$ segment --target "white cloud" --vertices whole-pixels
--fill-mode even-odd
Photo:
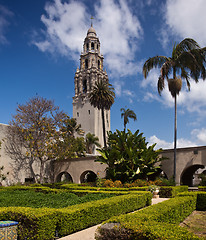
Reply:
[[[155,143],[158,144],[155,147],[155,149],[160,149],[158,148],[166,149],[170,149],[174,148],[174,142],[168,142],[164,140],[158,138],[158,137],[154,135],[150,137],[149,138],[149,145],[151,145]],[[182,138],[178,139],[177,140],[177,148],[191,147],[201,145],[201,144],[196,143],[190,140]]]
[[[166,43],[172,34],[173,35],[177,36],[182,39],[188,37],[193,38],[201,45],[206,46],[206,33],[205,29],[206,15],[205,13],[206,9],[206,0],[167,0],[166,3],[165,8],[163,12],[164,13],[165,25],[161,32],[165,34],[162,37],[164,43]]]
[[[105,58],[105,65],[113,76],[124,76],[129,74],[131,75],[135,73],[139,70],[139,66],[134,62],[135,54],[137,47],[137,39],[141,39],[143,32],[140,23],[136,16],[132,14],[132,12],[126,0],[120,0],[116,1],[112,0],[100,0],[95,5],[94,25],[101,42],[101,50]],[[88,8],[84,4],[79,1],[62,2],[61,0],[54,0],[54,2],[47,3],[45,9],[46,13],[42,15],[41,20],[44,24],[46,28],[44,32],[43,40],[39,41],[35,40],[32,42],[43,52],[47,51],[53,54],[57,54],[58,53],[65,56],[69,56],[75,60],[79,60],[79,55],[82,49],[83,40],[86,36],[86,33],[89,27],[88,22],[90,15]]]
[[[200,129],[193,129],[190,134],[191,135],[190,139],[181,138],[177,139],[177,148],[191,147],[196,146],[204,146],[206,142],[206,128],[202,128]],[[161,148],[166,149],[170,149],[174,148],[174,142],[168,142],[162,139],[160,139],[156,136],[154,135],[148,138],[150,139],[148,141],[150,146],[151,144],[157,143],[156,147],[154,148],[158,149]]]
[[[202,116],[206,116],[206,82],[201,79],[200,78],[198,84],[197,82],[196,84],[194,80],[190,79],[191,89],[189,92],[183,79],[183,86],[181,91],[177,99],[178,111],[182,112],[186,110],[187,112],[192,113],[197,113],[199,117]],[[159,69],[155,69],[151,70],[146,80],[144,78],[140,84],[140,86],[145,89],[143,101],[157,101],[164,105],[164,106],[172,108],[174,107],[174,100],[171,95],[168,89],[167,82],[166,80],[165,83],[165,88],[162,92],[160,97],[157,90],[157,83],[159,75]]]
[[[47,30],[43,31],[43,40],[39,41],[38,42],[35,38],[32,43],[35,44],[41,51],[45,52],[49,52],[53,54],[60,54],[64,56],[68,56],[75,60],[79,60],[79,56],[82,49],[83,40],[87,31],[86,19],[89,19],[89,16],[84,5],[80,2],[76,1],[72,1],[69,3],[62,3],[61,0],[54,0],[54,2],[50,2],[46,4],[45,8],[46,14],[41,16],[41,20],[44,24]]]
[[[191,133],[192,136],[195,137],[200,145],[205,145],[206,141],[206,129],[204,128],[200,129],[194,129]]]
[[[5,35],[8,28],[10,24],[11,23],[7,20],[13,16],[13,14],[10,10],[5,7],[1,5],[0,6],[0,44],[4,44],[8,43],[8,41]]]

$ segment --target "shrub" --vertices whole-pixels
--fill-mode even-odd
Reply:
[[[162,198],[169,198],[174,197],[179,193],[183,192],[188,191],[188,186],[173,186],[175,187],[171,186],[169,187],[163,186],[162,185],[159,192],[159,196]]]
[[[119,188],[123,187],[123,185],[121,181],[120,180],[116,180],[115,182],[114,180],[114,187]]]
[[[178,194],[178,197],[191,196],[195,197],[196,199],[196,209],[200,211],[206,211],[206,192],[201,192],[197,191],[199,192],[185,192]]]
[[[108,179],[104,181],[103,186],[104,187],[114,187],[114,182],[112,180]]]
[[[134,211],[147,205],[148,201],[148,197],[151,201],[151,195],[146,193],[141,195],[131,194],[114,197],[107,199],[103,201],[99,200],[95,202],[90,202],[83,205],[76,205],[75,207],[62,210],[58,210],[59,218],[62,219],[58,222],[58,226],[57,228],[60,235],[61,236],[67,235],[73,232],[81,230],[87,227],[94,226],[92,225],[98,224],[105,220],[110,218],[110,217]]]
[[[113,223],[111,222],[119,223],[120,228],[125,230],[120,232],[118,236],[121,240],[121,233],[126,231],[129,235],[128,239],[133,240],[141,239],[145,239],[155,240],[153,239],[164,240],[169,239],[174,240],[191,239],[189,240],[199,239],[198,237],[189,232],[185,229],[178,226],[178,224],[184,220],[196,207],[196,198],[194,194],[189,196],[174,198],[138,211],[132,214],[123,215],[119,217],[114,217],[106,222]],[[116,238],[110,237],[115,232],[115,228],[113,232],[110,228],[110,235],[107,235],[107,240],[112,240]],[[99,230],[99,233],[103,240],[106,235],[105,231]],[[100,240],[102,239],[97,237],[96,240]]]
[[[60,236],[71,234],[71,233],[99,223],[115,215],[123,214],[129,212],[134,211],[147,205],[151,203],[151,194],[148,192],[138,192],[138,194],[132,194],[136,192],[131,192],[131,195],[126,192],[122,191],[118,193],[123,195],[117,196],[106,199],[88,202],[83,204],[79,204],[74,206],[58,209],[40,208],[36,209],[27,207],[0,207],[0,220],[14,220],[20,222],[18,229],[19,240],[43,240],[50,240],[54,238],[56,230]],[[111,195],[116,194],[115,191],[107,191],[105,194]],[[96,191],[94,196],[98,195],[98,191]],[[53,196],[59,196],[59,194],[53,194]],[[41,195],[44,193],[36,193]],[[29,199],[26,197],[25,201]],[[46,195],[48,198],[49,194]],[[90,195],[88,193],[87,197]],[[25,192],[21,192],[22,194]]]

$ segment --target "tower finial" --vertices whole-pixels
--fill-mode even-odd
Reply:
[[[92,15],[90,19],[91,19],[91,27],[93,27],[93,21],[92,21],[94,18]]]

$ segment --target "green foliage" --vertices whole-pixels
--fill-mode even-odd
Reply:
[[[181,197],[188,196],[192,196],[196,198],[196,209],[200,211],[206,211],[206,192],[200,192],[202,191],[198,192],[200,191],[196,192],[184,192],[177,195]]]
[[[99,138],[94,135],[96,134],[93,134],[89,132],[89,133],[86,134],[86,140],[85,138],[86,144],[86,149],[87,153],[92,154],[94,152],[94,148],[95,146],[100,147],[101,147],[100,143],[99,142]]]
[[[131,240],[144,239],[156,240],[155,239],[161,240],[172,239],[170,240],[195,239],[199,239],[198,237],[189,232],[185,229],[178,226],[180,222],[181,222],[196,209],[196,198],[193,193],[193,195],[189,196],[173,198],[169,200],[163,202],[143,209],[132,214],[122,215],[119,217],[114,217],[106,222],[111,222],[120,223],[120,227],[123,228],[129,232],[129,238],[127,238]],[[112,238],[108,237],[107,240],[112,240],[116,238]],[[105,238],[97,238],[97,240],[103,239]],[[102,235],[104,236],[104,232]]]
[[[19,222],[18,232],[19,240],[23,240],[26,238],[29,240],[49,240],[54,238],[56,229],[58,232],[59,236],[64,236],[83,229],[90,226],[101,223],[103,221],[113,216],[118,215],[136,210],[143,207],[148,204],[151,200],[151,194],[145,192],[140,194],[128,194],[90,202],[60,209],[39,208],[17,207],[0,207],[0,220],[8,219],[9,220],[14,220]]]
[[[179,193],[183,192],[187,192],[188,190],[188,186],[172,186],[168,187],[164,186],[161,186],[159,193],[159,196],[162,198],[168,198],[177,196]]]
[[[91,202],[83,205],[75,206],[72,212],[68,208],[68,210],[61,211],[61,226],[59,226],[59,232],[61,236],[70,234],[75,231],[98,224],[107,219],[111,217],[136,210],[146,205],[148,201],[148,196],[151,200],[151,196],[145,194],[145,195],[128,194],[128,195],[119,196],[110,198],[111,199],[106,199],[102,201],[100,200],[95,202]]]
[[[8,127],[6,139],[6,152],[14,162],[13,161],[14,171],[17,177],[20,173],[19,169],[23,167],[28,171],[29,168],[31,177],[37,182],[43,183],[44,179],[52,176],[48,174],[47,163],[51,160],[66,159],[71,157],[84,156],[85,148],[84,138],[75,138],[74,133],[82,134],[81,126],[77,124],[76,120],[67,116],[64,112],[59,110],[59,107],[55,106],[53,101],[40,97],[34,97],[24,104],[18,106],[16,110],[16,115],[14,115],[9,127]],[[33,166],[40,166],[37,171]]]
[[[206,186],[206,175],[202,173],[202,175],[201,173],[199,177],[201,180],[200,185],[202,186]]]
[[[126,129],[127,122],[128,124],[129,122],[129,118],[133,119],[135,122],[137,119],[136,115],[133,110],[122,108],[119,110],[123,113],[121,113],[121,119],[123,116],[124,120],[124,129]]]
[[[88,191],[84,193],[82,197],[78,197],[76,194],[63,191],[63,192],[59,191],[55,193],[51,191],[45,195],[41,188],[39,191],[36,187],[35,191],[27,190],[21,191],[23,190],[17,190],[13,191],[13,190],[8,191],[2,190],[0,196],[0,207],[24,207],[41,208],[45,207],[50,208],[65,208],[72,205],[83,203],[90,201],[93,201],[113,196],[108,193],[106,194],[96,192],[95,194],[93,193],[88,193]]]
[[[109,84],[108,80],[104,79],[103,79],[96,81],[94,86],[92,90],[89,95],[89,99],[90,103],[92,106],[101,110],[102,120],[103,135],[104,143],[104,147],[106,147],[106,136],[105,119],[105,115],[104,117],[105,110],[109,110],[111,107],[113,105],[115,96],[114,89],[111,84]]]
[[[148,179],[151,175],[157,172],[160,167],[155,164],[163,160],[159,156],[160,150],[154,150],[155,144],[151,146],[147,146],[148,144],[143,136],[143,133],[139,133],[139,129],[133,134],[128,128],[127,133],[124,129],[124,131],[115,130],[117,131],[113,133],[108,131],[108,146],[106,149],[104,148],[98,150],[101,155],[97,159],[98,162],[109,165],[106,169],[107,178],[113,180],[120,180],[122,183],[134,181],[138,178],[144,179]]]

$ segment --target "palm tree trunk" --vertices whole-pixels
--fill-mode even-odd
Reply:
[[[175,102],[175,117],[174,121],[175,119],[174,128],[174,171],[173,176],[174,174],[174,180],[176,184],[176,155],[177,139],[177,97],[176,93],[174,98]]]
[[[101,109],[102,113],[102,120],[103,134],[104,146],[106,149],[106,136],[105,123],[104,110],[104,108]]]

